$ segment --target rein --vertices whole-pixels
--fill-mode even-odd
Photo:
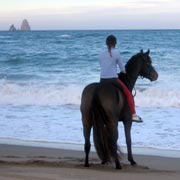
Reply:
[[[132,75],[126,74],[127,80],[126,79],[126,84],[129,90],[130,90],[131,85],[130,84],[129,82],[131,82],[131,79],[144,79],[144,76],[141,75],[141,76],[136,77]],[[135,97],[136,95],[136,91],[135,84],[132,89],[132,96]],[[142,53],[140,53],[140,55],[143,60],[143,61],[147,61],[146,60]],[[133,91],[134,89],[134,93],[133,95]]]
[[[133,88],[135,93],[133,94],[132,92],[132,96],[135,97],[136,95],[136,88],[135,87]]]
[[[130,76],[127,74],[126,73],[127,78],[126,85],[127,83],[127,87],[131,87],[130,86],[129,84],[131,83],[129,83],[130,81]],[[136,91],[135,84],[132,90],[132,96],[135,97],[136,95]],[[134,89],[134,93],[133,95],[133,91]],[[130,91],[130,88],[127,88],[129,89]],[[132,77],[133,79],[133,76]]]

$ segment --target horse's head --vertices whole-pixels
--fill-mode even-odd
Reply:
[[[123,80],[124,81],[127,86],[128,83],[129,89],[132,89],[138,77],[141,76],[141,77],[149,79],[150,81],[154,81],[157,80],[158,76],[158,74],[152,64],[151,58],[149,54],[150,54],[150,50],[146,51],[148,52],[143,52],[143,50],[140,51],[140,52],[133,56],[131,58],[127,63],[125,67],[126,69],[126,80],[124,80],[123,79],[122,74],[119,76],[121,80]]]
[[[158,74],[155,69],[152,65],[152,61],[150,55],[149,57],[150,50],[149,50],[146,52],[144,54],[142,49],[138,55],[142,62],[142,66],[141,66],[139,75],[152,81],[153,81],[157,80],[158,76]]]
[[[152,63],[151,58],[149,54],[150,54],[150,50],[146,51],[148,52],[143,52],[143,50],[141,50],[141,51],[132,57],[127,63],[125,67],[126,67],[126,71],[128,75],[132,77],[136,77],[141,76],[141,77],[149,79],[150,81],[154,81],[157,80],[158,76],[158,74],[155,69],[152,65]]]

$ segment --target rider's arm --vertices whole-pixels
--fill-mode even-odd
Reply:
[[[120,53],[118,53],[117,58],[117,63],[119,67],[121,72],[126,73],[126,71],[124,65],[123,65]]]

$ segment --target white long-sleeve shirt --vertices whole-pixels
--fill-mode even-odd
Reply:
[[[109,53],[108,48],[104,50],[99,54],[99,58],[101,70],[100,78],[116,78],[118,77],[117,72],[117,65],[119,66],[120,70],[120,71],[125,72],[125,69],[122,62],[120,52],[119,52],[113,48],[114,49],[111,49],[112,58]]]

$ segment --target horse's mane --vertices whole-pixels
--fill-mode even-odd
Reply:
[[[136,53],[138,54],[133,55],[127,62],[125,66],[125,67],[127,74],[132,73],[136,68],[134,67],[137,67],[138,63],[137,62],[138,58],[139,60],[140,58],[139,59],[140,53]]]
[[[128,61],[125,66],[126,72],[126,74],[122,73],[119,73],[118,75],[120,79],[128,88],[129,89],[131,90],[131,86],[128,85],[130,85],[128,81],[129,81],[129,77],[137,77],[138,75],[138,70],[140,67],[140,63],[141,65],[140,60],[141,58],[138,57],[142,54],[138,53],[134,55],[128,60]]]

